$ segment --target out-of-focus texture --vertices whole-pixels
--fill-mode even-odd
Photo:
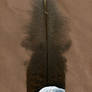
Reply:
[[[71,33],[70,31],[70,36],[72,40],[72,46],[69,52],[67,53],[66,54],[68,60],[67,65],[68,71],[66,77],[66,92],[88,92],[92,91],[92,66],[91,68],[92,64],[92,25],[91,27],[92,23],[92,17],[91,19],[92,13],[92,1],[90,0],[73,0],[75,1],[71,0],[57,0],[59,1],[59,5],[60,11],[62,11],[65,15],[69,17],[71,22],[70,25]]]
[[[23,32],[24,32],[25,28],[24,30],[23,25],[25,25],[30,21],[28,21],[31,17],[29,16],[28,11],[19,10],[21,9],[19,8],[18,10],[13,7],[9,6],[15,3],[12,2],[11,4],[11,0],[0,0],[0,92],[26,92],[26,67],[24,65],[26,60],[26,63],[29,58],[29,54],[31,54],[31,51],[30,53],[28,52],[20,45],[22,40],[23,40],[24,36],[25,36]],[[27,1],[22,2],[22,0],[20,0],[21,4],[21,5],[25,3]]]

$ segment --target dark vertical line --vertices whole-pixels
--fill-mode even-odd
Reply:
[[[49,60],[48,53],[48,15],[47,4],[47,0],[43,0],[44,9],[45,21],[46,33],[46,60],[47,58],[46,63],[46,81],[48,85],[48,58]]]

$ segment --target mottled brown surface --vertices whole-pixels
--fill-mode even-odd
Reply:
[[[31,55],[31,52],[26,51],[20,44],[24,37],[25,36],[23,32],[27,29],[24,28],[24,25],[27,25],[31,20],[31,15],[33,10],[32,6],[33,7],[35,3],[35,0],[34,1],[28,0],[0,0],[0,92],[26,92],[26,78],[25,74],[26,70],[26,66],[24,66],[24,62],[28,60],[29,60],[29,56]],[[58,8],[61,13],[68,18],[70,27],[70,36],[72,40],[72,46],[69,52],[65,53],[65,57],[66,55],[68,60],[67,62],[68,70],[66,78],[66,86],[67,92],[91,92],[92,88],[92,70],[91,72],[92,51],[91,46],[92,48],[92,30],[91,32],[92,26],[91,28],[92,20],[92,1],[90,0],[74,0],[76,1],[70,0],[58,0],[56,4],[57,4]],[[29,13],[30,10],[30,15]]]

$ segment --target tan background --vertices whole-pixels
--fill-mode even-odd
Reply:
[[[24,37],[24,35],[23,33],[25,29],[24,30],[23,26],[30,22],[29,19],[31,20],[31,15],[29,15],[29,12],[32,12],[33,10],[32,6],[35,5],[35,0],[34,1],[28,0],[0,0],[0,92],[26,92],[26,87],[25,83],[26,79],[25,75],[26,71],[26,66],[24,66],[24,62],[28,60],[31,53],[26,51],[25,49],[20,46],[20,44]],[[92,44],[92,19],[92,1],[90,0],[57,0],[58,8],[63,14],[69,18],[70,22],[70,30],[71,28],[70,36],[72,40],[72,46],[70,50],[70,51],[65,54],[68,60],[67,64],[68,66],[68,70],[66,78],[67,90],[67,92],[91,92],[92,88],[92,67],[91,69],[92,63],[92,48],[91,50]]]

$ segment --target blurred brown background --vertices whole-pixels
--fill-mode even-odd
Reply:
[[[23,64],[29,60],[29,54],[30,56],[31,52],[26,51],[20,44],[22,40],[23,40],[25,36],[24,34],[25,28],[22,27],[27,24],[31,21],[31,14],[33,10],[33,8],[32,8],[35,4],[35,0],[0,0],[0,92],[26,92],[26,66]],[[90,92],[92,89],[92,73],[91,69],[92,63],[92,48],[91,50],[92,44],[92,25],[91,27],[92,21],[92,1],[90,0],[57,0],[58,10],[69,19],[70,31],[70,36],[72,40],[72,44],[71,48],[65,55],[67,58],[68,59],[67,64],[67,69],[68,67],[66,78],[66,91],[69,92]],[[31,12],[30,15],[29,12],[30,12]]]

